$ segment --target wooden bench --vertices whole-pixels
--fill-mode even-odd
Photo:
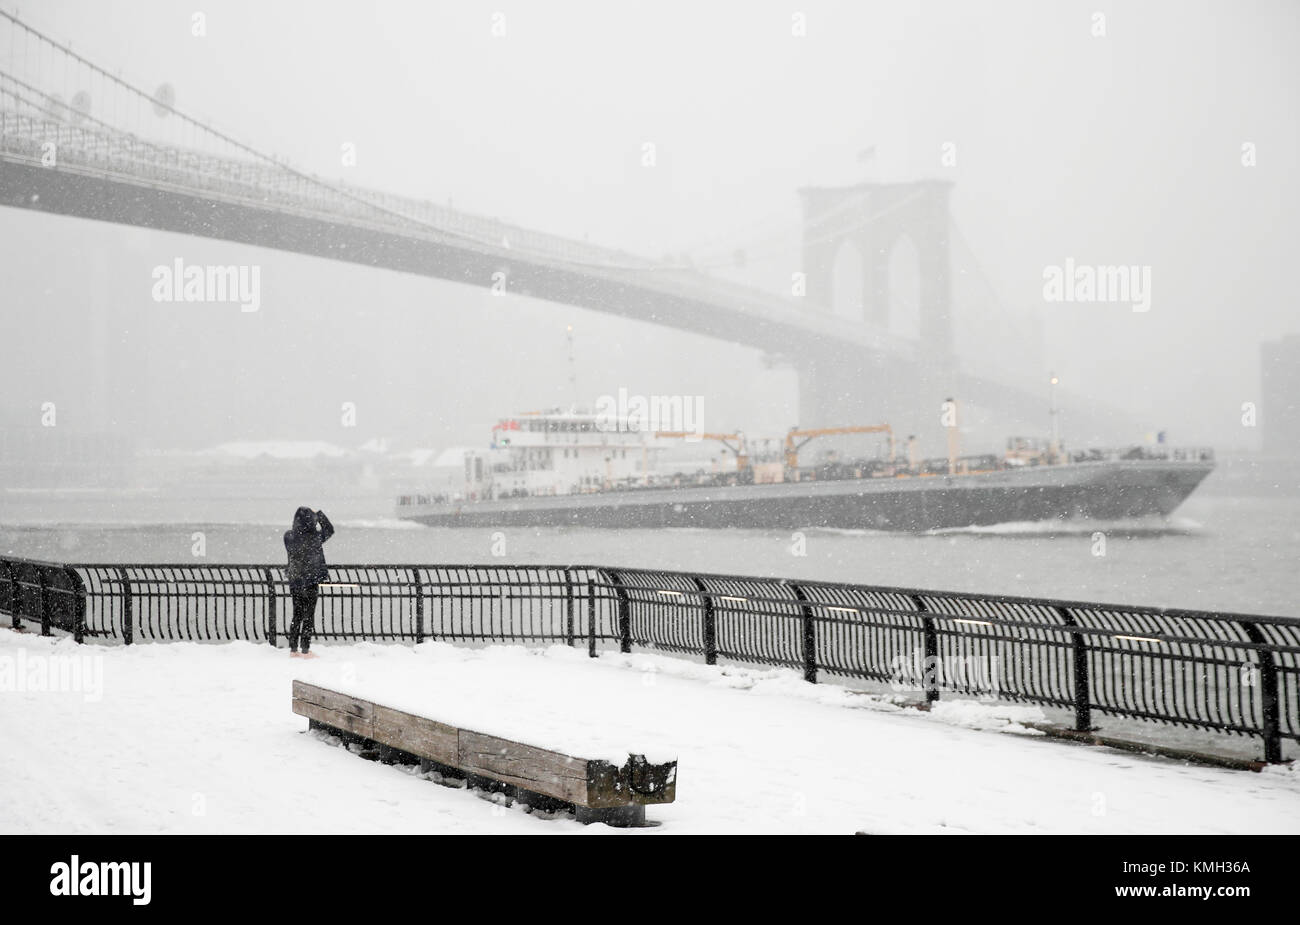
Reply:
[[[607,761],[585,759],[472,730],[460,728],[295,679],[292,690],[292,711],[309,719],[309,728],[326,728],[371,750],[384,762],[419,763],[424,770],[437,770],[448,776],[466,779],[470,786],[504,792],[507,798],[542,808],[573,807],[578,822],[630,826],[645,825],[645,805],[674,802],[677,761],[653,765],[640,755],[630,755],[621,768]]]

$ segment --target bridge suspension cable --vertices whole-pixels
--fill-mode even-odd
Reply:
[[[27,24],[14,14],[0,8],[0,25],[9,27],[9,55],[0,70],[0,119],[7,115],[36,117],[55,124],[7,126],[4,135],[26,132],[29,140],[47,141],[50,136],[63,140],[57,129],[65,125],[81,128],[92,124],[105,138],[89,138],[84,131],[68,137],[106,152],[120,152],[128,148],[174,160],[187,160],[195,157],[244,158],[262,166],[261,174],[251,178],[234,162],[204,164],[223,173],[234,173],[274,189],[291,182],[323,197],[339,199],[379,215],[496,251],[517,247],[527,239],[547,239],[573,249],[576,243],[426,203],[360,192],[297,169],[283,159],[268,154],[184,112],[161,92],[149,93],[76,52],[70,46]],[[603,248],[587,247],[585,259],[551,254],[552,258],[595,268],[618,269],[645,269],[653,263]],[[69,99],[46,88],[57,79],[55,61],[61,57],[63,68],[60,86]],[[173,131],[162,118],[147,124],[148,112],[175,119],[186,131]],[[137,117],[132,128],[125,128],[122,119],[132,103]],[[491,232],[469,230],[465,225],[476,225]],[[151,140],[164,135],[165,141]]]

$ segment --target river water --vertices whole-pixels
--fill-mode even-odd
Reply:
[[[1297,616],[1300,606],[1300,497],[1233,497],[1210,491],[1192,496],[1169,521],[1006,525],[921,535],[811,529],[797,532],[692,529],[619,531],[517,528],[495,530],[427,528],[384,517],[387,499],[356,499],[325,507],[339,530],[326,549],[332,563],[398,563],[585,564],[672,569],[828,580],[871,584]],[[83,497],[10,498],[0,513],[0,549],[9,554],[71,562],[147,562],[276,563],[284,560],[282,537],[296,503],[242,500],[199,504],[159,501],[141,503]]]

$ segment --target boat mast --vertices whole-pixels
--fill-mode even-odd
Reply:
[[[1051,439],[1049,457],[1049,462],[1056,462],[1060,454],[1060,446],[1059,423],[1056,390],[1059,380],[1054,371],[1050,376],[1049,382],[1051,431]]]
[[[569,383],[572,395],[572,400],[571,411],[576,412],[579,406],[578,395],[576,381],[576,364],[574,351],[573,328],[573,324],[568,324],[566,330],[568,354],[569,374]]]

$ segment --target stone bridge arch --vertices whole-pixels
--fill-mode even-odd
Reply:
[[[952,183],[938,179],[896,183],[867,182],[845,187],[810,187],[799,190],[803,207],[803,268],[807,297],[815,310],[830,312],[834,299],[835,260],[843,245],[851,246],[858,254],[861,263],[864,322],[890,328],[890,261],[896,244],[906,237],[915,249],[919,282],[919,360],[945,370],[951,365],[953,350],[949,241],[949,195]]]

